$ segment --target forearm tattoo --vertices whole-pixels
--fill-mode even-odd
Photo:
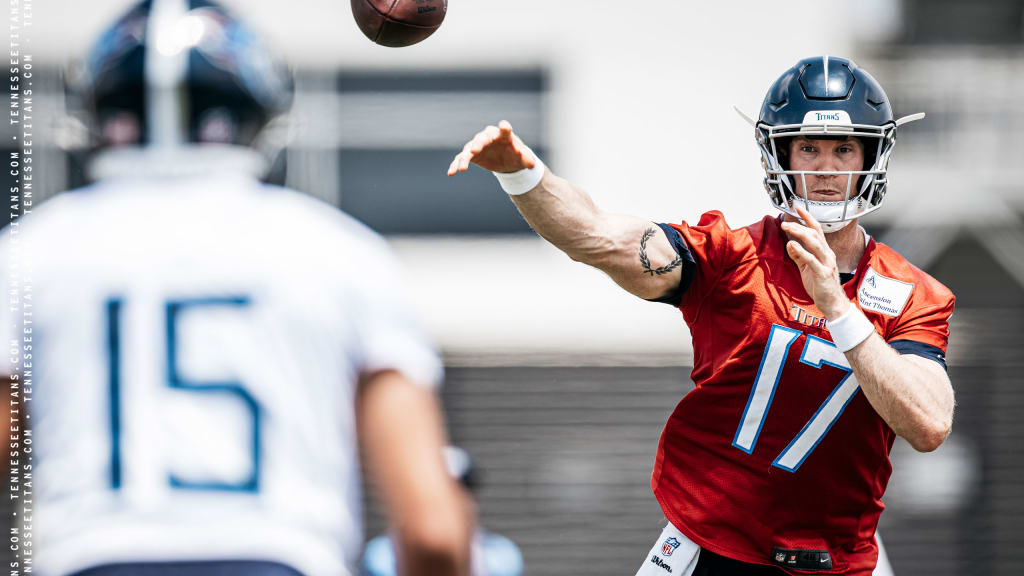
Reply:
[[[682,260],[681,256],[677,254],[675,258],[667,265],[652,269],[650,261],[646,253],[646,242],[656,234],[656,229],[652,228],[647,228],[643,234],[640,241],[639,258],[644,273],[650,276],[663,275],[673,270],[682,264]]]

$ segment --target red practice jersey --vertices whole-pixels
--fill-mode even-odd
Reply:
[[[680,401],[662,433],[652,478],[652,488],[667,518],[697,544],[718,554],[749,563],[773,564],[779,549],[828,551],[834,573],[869,575],[878,559],[874,536],[891,467],[888,456],[896,435],[864,397],[844,355],[833,345],[823,316],[803,287],[797,267],[786,254],[780,217],[768,217],[741,230],[730,230],[720,212],[708,212],[697,225],[674,225],[695,260],[695,275],[679,306],[693,337],[695,389]],[[842,286],[852,301],[861,308],[887,342],[910,341],[945,352],[954,298],[949,290],[888,247],[871,239],[852,279]]]

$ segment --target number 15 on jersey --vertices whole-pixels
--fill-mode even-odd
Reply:
[[[212,395],[217,395],[240,404],[251,417],[251,430],[248,441],[251,458],[251,471],[244,478],[232,480],[211,478],[200,481],[184,479],[167,470],[167,481],[173,489],[255,492],[259,491],[261,441],[260,424],[262,407],[240,381],[194,381],[183,376],[179,356],[179,319],[185,313],[198,314],[205,310],[224,308],[244,313],[250,305],[250,299],[244,296],[191,298],[165,301],[164,305],[165,371],[164,386],[182,393],[188,393],[193,402],[201,402]],[[122,312],[125,302],[123,298],[112,298],[106,302],[106,319],[109,372],[111,449],[110,473],[111,489],[118,490],[122,488],[124,455],[122,449],[123,421],[122,390],[126,383],[122,382]],[[139,338],[158,338],[160,334],[140,334]]]

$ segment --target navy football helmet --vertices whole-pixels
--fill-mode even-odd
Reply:
[[[795,216],[794,202],[800,202],[819,221],[826,232],[839,230],[855,218],[868,214],[880,207],[887,190],[887,165],[894,146],[897,126],[925,116],[919,113],[895,121],[889,101],[881,86],[872,76],[848,59],[823,56],[804,59],[781,75],[768,90],[755,126],[755,133],[766,173],[764,184],[772,203],[777,209]],[[797,135],[821,138],[858,137],[864,144],[865,164],[861,170],[829,172],[791,170],[788,164],[788,140]],[[840,175],[846,178],[845,200],[834,202],[813,201],[806,197],[807,185],[800,186],[805,193],[799,197],[793,178],[805,179],[806,175]]]
[[[207,0],[146,0],[137,4],[103,33],[87,57],[77,89],[89,119],[93,149],[134,147],[169,148],[196,145],[255,147],[263,129],[274,119],[288,110],[292,100],[293,86],[290,74],[250,29],[219,5]]]

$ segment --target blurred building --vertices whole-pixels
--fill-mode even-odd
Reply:
[[[1018,414],[1024,407],[1019,349],[1024,342],[1019,326],[1024,322],[1024,137],[1024,112],[1020,105],[1024,89],[1024,1],[990,0],[971,2],[906,0],[902,7],[902,25],[888,42],[863,46],[864,63],[882,77],[893,101],[906,111],[927,111],[927,120],[907,127],[893,162],[893,180],[904,194],[893,194],[880,237],[950,287],[958,296],[950,347],[950,372],[959,399],[953,434],[935,454],[917,455],[903,442],[894,449],[894,473],[886,499],[891,511],[883,516],[882,529],[898,574],[1018,574],[1024,572],[1024,488],[1017,471],[1024,458],[1018,439],[1024,431]]]

